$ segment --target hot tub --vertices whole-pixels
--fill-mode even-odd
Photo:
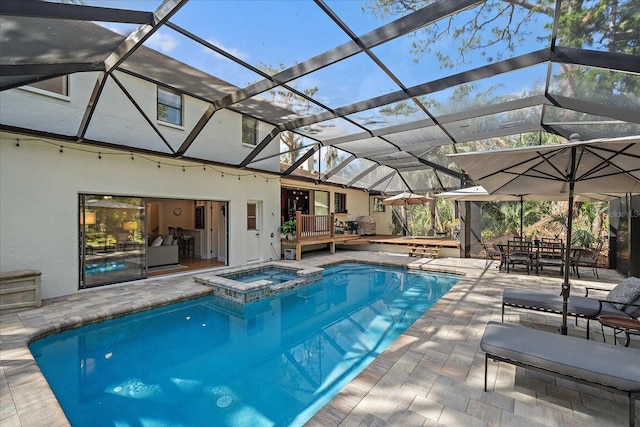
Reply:
[[[214,288],[215,295],[242,304],[254,301],[307,284],[321,280],[323,269],[299,264],[294,265],[275,261],[223,269],[210,273],[193,276],[196,282]]]

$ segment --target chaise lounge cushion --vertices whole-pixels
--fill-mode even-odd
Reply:
[[[634,349],[561,335],[517,325],[494,322],[489,322],[482,338],[480,348],[490,355],[495,355],[513,361],[591,382],[625,391],[640,391],[640,351]]]
[[[515,288],[505,288],[503,291],[503,304],[557,313],[562,313],[563,301],[563,296],[556,294],[547,292]],[[568,300],[568,314],[572,316],[579,316],[593,319],[600,315],[615,315],[629,317],[629,314],[624,311],[619,309],[611,303],[606,302],[602,302],[595,298],[576,296],[571,295]]]

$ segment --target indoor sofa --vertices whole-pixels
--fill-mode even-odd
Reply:
[[[170,235],[166,236],[162,235],[150,239],[151,243],[147,248],[147,266],[148,268],[160,266],[178,264],[179,260],[179,248],[178,241]]]

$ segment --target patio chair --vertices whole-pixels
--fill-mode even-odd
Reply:
[[[531,242],[529,241],[510,240],[507,244],[506,263],[507,269],[507,273],[518,264],[526,267],[527,274],[529,274],[531,269],[533,256]]]
[[[640,279],[635,277],[628,277],[610,291],[605,289],[587,286],[585,296],[577,296],[571,295],[568,300],[568,315],[576,317],[576,324],[579,317],[587,320],[586,336],[589,340],[589,332],[590,320],[595,319],[602,315],[612,315],[630,318],[640,318]],[[504,321],[505,307],[519,308],[557,314],[562,314],[563,306],[563,297],[557,293],[516,288],[505,288],[503,292],[502,305],[502,321]],[[603,299],[595,298],[589,295],[590,291],[607,292]]]
[[[602,239],[598,239],[597,243],[595,247],[592,251],[584,250],[578,251],[577,255],[571,258],[571,269],[575,272],[577,277],[580,278],[579,271],[579,266],[591,267],[596,278],[599,278],[597,270],[597,266],[598,258],[603,246],[604,242]]]
[[[559,267],[560,271],[560,276],[563,276],[565,260],[565,248],[563,243],[553,243],[549,244],[541,243],[537,250],[537,254],[535,258],[536,273],[538,270],[542,271],[545,266],[554,267]]]
[[[485,268],[494,260],[499,260],[501,261],[500,266],[497,267],[501,269],[502,263],[502,256],[500,250],[490,249],[488,245],[485,241],[481,241],[485,252]]]

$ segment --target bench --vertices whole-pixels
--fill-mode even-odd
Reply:
[[[20,270],[0,273],[0,311],[21,309],[41,306],[41,272],[36,270]]]
[[[487,371],[489,358],[534,370],[627,395],[629,400],[629,426],[633,427],[635,420],[635,401],[640,395],[640,351],[634,349],[567,336],[534,329],[523,326],[490,321],[487,325],[479,346],[485,353],[485,369],[484,390],[487,391]]]

